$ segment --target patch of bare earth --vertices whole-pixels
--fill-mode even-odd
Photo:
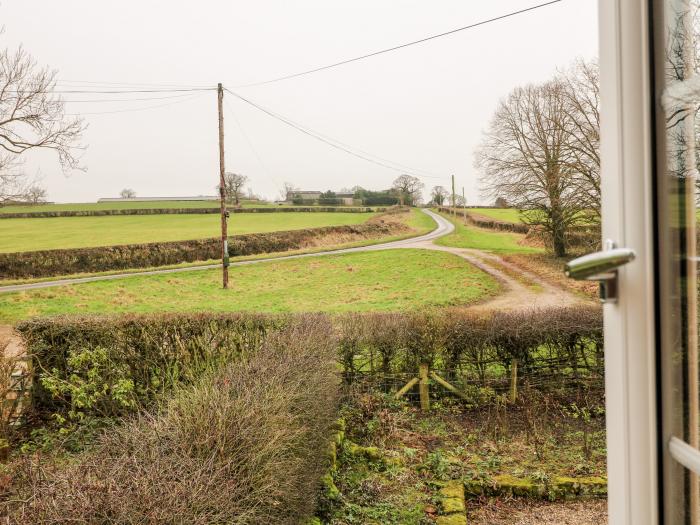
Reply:
[[[596,283],[589,281],[577,281],[567,278],[564,274],[564,270],[565,260],[541,254],[509,254],[502,256],[504,260],[527,271],[535,273],[554,286],[568,290],[573,293],[593,299],[596,299],[598,295],[598,287]]]
[[[461,257],[490,275],[500,282],[503,288],[503,293],[469,308],[480,311],[511,310],[568,306],[583,302],[587,299],[578,294],[571,293],[568,288],[554,285],[540,274],[538,270],[530,271],[506,259],[506,257],[479,250],[440,246],[436,245],[429,241],[419,241],[405,247],[428,249],[452,253]]]
[[[475,502],[469,502],[467,506],[468,512],[468,524],[473,525],[605,525],[607,521],[607,500],[590,500],[566,502],[537,502],[530,500],[493,500],[482,504]]]

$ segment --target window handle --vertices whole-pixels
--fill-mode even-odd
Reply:
[[[574,259],[565,265],[565,274],[572,279],[598,281],[600,285],[600,298],[603,303],[616,302],[618,297],[617,270],[622,266],[634,260],[636,256],[634,250],[626,248],[616,248],[613,241],[607,240],[603,251],[593,253]]]

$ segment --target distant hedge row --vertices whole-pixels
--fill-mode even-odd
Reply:
[[[31,278],[137,268],[146,268],[221,258],[221,239],[211,238],[193,240],[83,248],[10,253],[0,253],[0,278]],[[238,256],[289,251],[306,247],[325,238],[336,238],[338,243],[385,236],[407,230],[407,226],[401,223],[372,220],[362,224],[334,226],[285,231],[249,234],[229,237],[229,256]]]
[[[210,208],[165,208],[93,210],[74,210],[6,213],[0,213],[0,219],[37,218],[76,217],[107,216],[144,215],[183,214],[215,214],[220,213],[220,207]],[[386,208],[354,207],[285,207],[240,208],[228,208],[229,213],[264,213],[319,212],[366,213],[386,210]]]
[[[525,234],[530,230],[530,226],[520,223],[516,223],[501,221],[480,215],[476,215],[469,212],[466,213],[467,221],[471,224],[478,227]],[[440,207],[439,210],[444,213],[452,213],[452,208]],[[458,209],[457,212],[458,216],[465,216],[464,211]]]

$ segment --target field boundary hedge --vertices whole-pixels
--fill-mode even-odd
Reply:
[[[212,363],[223,363],[257,352],[269,334],[308,321],[308,314],[182,313],[103,316],[65,316],[24,321],[17,326],[32,360],[32,409],[39,414],[57,413],[67,416],[113,416],[149,405],[172,386],[193,380]],[[499,312],[486,316],[455,310],[412,314],[394,313],[315,315],[318,323],[330,322],[329,329],[315,334],[327,341],[332,340],[346,385],[361,385],[367,371],[386,377],[406,373],[415,375],[420,363],[428,363],[435,369],[459,370],[459,375],[473,378],[474,384],[488,385],[490,373],[497,368],[506,379],[511,362],[516,358],[523,378],[547,378],[564,386],[589,378],[601,378],[603,369],[602,311],[599,307],[578,306],[514,312]],[[129,383],[133,402],[125,403],[116,386]],[[74,399],[83,399],[85,390],[95,395],[92,406],[76,405]]]
[[[514,223],[505,221],[501,221],[481,215],[475,214],[471,212],[467,211],[466,214],[467,221],[471,224],[478,227],[503,231],[527,234],[530,230],[530,226],[520,223]],[[452,212],[451,208],[441,207],[437,209],[441,212],[451,214]],[[465,215],[464,211],[457,209],[457,217],[461,216],[464,217]]]
[[[216,214],[221,212],[219,207],[213,208],[160,208],[93,210],[76,210],[29,212],[0,213],[0,219],[39,218],[75,217],[112,216],[145,215],[192,214]],[[321,207],[317,206],[311,207],[283,207],[238,208],[228,208],[229,213],[272,213],[317,212],[366,213],[387,211],[386,207],[375,208],[371,207]]]
[[[219,238],[203,239],[70,249],[47,250],[26,252],[0,253],[0,279],[49,277],[60,275],[163,266],[191,262],[203,261],[220,258],[221,242]],[[332,238],[341,243],[365,239],[378,238],[407,231],[410,227],[398,221],[383,221],[380,216],[361,224],[334,226],[285,231],[248,234],[229,237],[229,255],[233,257],[286,251],[305,248],[326,238]]]

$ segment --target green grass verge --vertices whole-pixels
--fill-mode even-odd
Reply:
[[[521,218],[520,212],[518,209],[508,208],[467,208],[467,211],[476,214],[480,215],[504,222],[519,223],[523,222]]]
[[[0,207],[0,214],[5,213],[21,213],[59,211],[79,211],[102,210],[135,209],[159,209],[182,208],[219,208],[219,201],[187,201],[146,201],[75,203],[46,204],[28,205],[13,205]],[[273,203],[259,201],[243,200],[241,203],[243,207],[266,207],[279,206]]]
[[[76,217],[16,219],[0,221],[0,252],[17,252],[67,248],[76,248],[185,240],[220,236],[220,217],[215,214],[204,215],[161,215],[127,216]],[[229,235],[312,228],[325,226],[359,224],[375,215],[370,213],[312,212],[285,214],[233,214],[229,220]]]
[[[440,214],[455,224],[455,230],[452,234],[442,237],[434,242],[439,245],[463,248],[469,248],[502,253],[542,253],[545,249],[519,244],[524,239],[524,235],[508,232],[498,232],[493,230],[485,229],[463,224],[460,217],[456,220],[446,214]]]
[[[494,279],[455,255],[433,251],[403,249],[328,256],[310,259],[278,261],[231,268],[231,286],[228,291],[221,288],[219,270],[205,270],[188,273],[133,277],[114,281],[105,281],[0,295],[0,322],[13,322],[33,316],[78,313],[130,313],[193,311],[241,311],[280,312],[322,311],[331,312],[362,311],[393,311],[467,304],[498,293],[499,285]]]

